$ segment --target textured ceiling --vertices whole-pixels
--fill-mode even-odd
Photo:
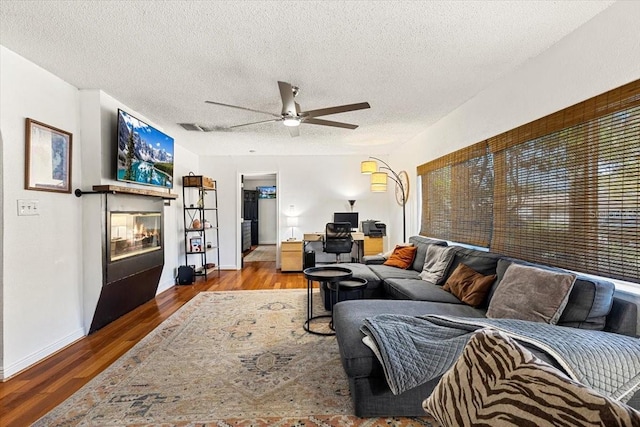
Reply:
[[[279,154],[385,154],[394,150],[507,73],[544,51],[613,3],[609,1],[466,1],[394,2],[178,1],[1,1],[0,6],[0,43],[80,89],[100,89],[157,124],[189,150],[202,154]],[[190,122],[213,128],[269,119],[266,115],[206,104],[210,100],[278,113],[281,108],[277,80],[287,81],[301,88],[296,100],[304,110],[368,101],[372,109],[322,117],[360,125],[356,131],[304,124],[300,128],[301,136],[293,139],[281,122],[203,133],[185,131],[175,123]]]

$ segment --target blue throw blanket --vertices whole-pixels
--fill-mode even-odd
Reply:
[[[392,392],[398,394],[441,376],[454,364],[473,332],[482,328],[497,329],[517,340],[534,346],[553,357],[571,378],[611,398],[624,402],[628,401],[640,387],[640,339],[611,333],[578,329],[512,319],[491,319],[461,318],[449,316],[426,316],[380,315],[365,319],[361,329],[365,336],[363,340],[375,353],[383,366],[386,378]]]

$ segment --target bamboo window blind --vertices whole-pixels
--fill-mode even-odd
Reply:
[[[493,179],[492,161],[487,142],[481,142],[438,159],[419,167],[418,172],[422,177],[423,208],[420,234],[437,237],[448,240],[488,247],[491,235]]]
[[[493,251],[530,261],[608,277],[640,283],[640,80],[638,80],[487,140],[492,168],[492,196],[483,193],[483,200],[491,200],[492,220],[488,222],[489,247]],[[432,203],[436,194],[441,194],[431,178],[443,173],[447,166],[431,167],[443,162],[439,159],[417,168],[423,180],[423,213],[421,234],[462,242],[479,239],[450,239],[456,235],[476,236],[478,231],[472,228],[441,232],[437,221],[432,225],[433,218],[446,215],[455,216],[447,204]],[[455,182],[475,177],[473,173],[448,176],[447,189],[473,189],[473,183]],[[450,221],[441,226],[460,227],[480,221],[473,210],[465,209],[460,215],[469,214],[465,221]],[[465,197],[462,192],[449,198]],[[483,215],[482,224],[488,224]]]

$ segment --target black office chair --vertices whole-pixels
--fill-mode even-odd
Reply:
[[[353,239],[351,233],[351,223],[347,222],[332,222],[326,224],[325,235],[323,246],[324,252],[336,254],[336,261],[338,264],[339,260],[340,254],[347,253],[351,253],[353,244]]]

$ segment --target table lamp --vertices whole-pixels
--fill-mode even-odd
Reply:
[[[298,226],[298,217],[293,216],[289,216],[286,220],[287,226],[291,227],[291,238],[288,239],[288,241],[293,241],[295,240],[294,233],[294,228]]]

